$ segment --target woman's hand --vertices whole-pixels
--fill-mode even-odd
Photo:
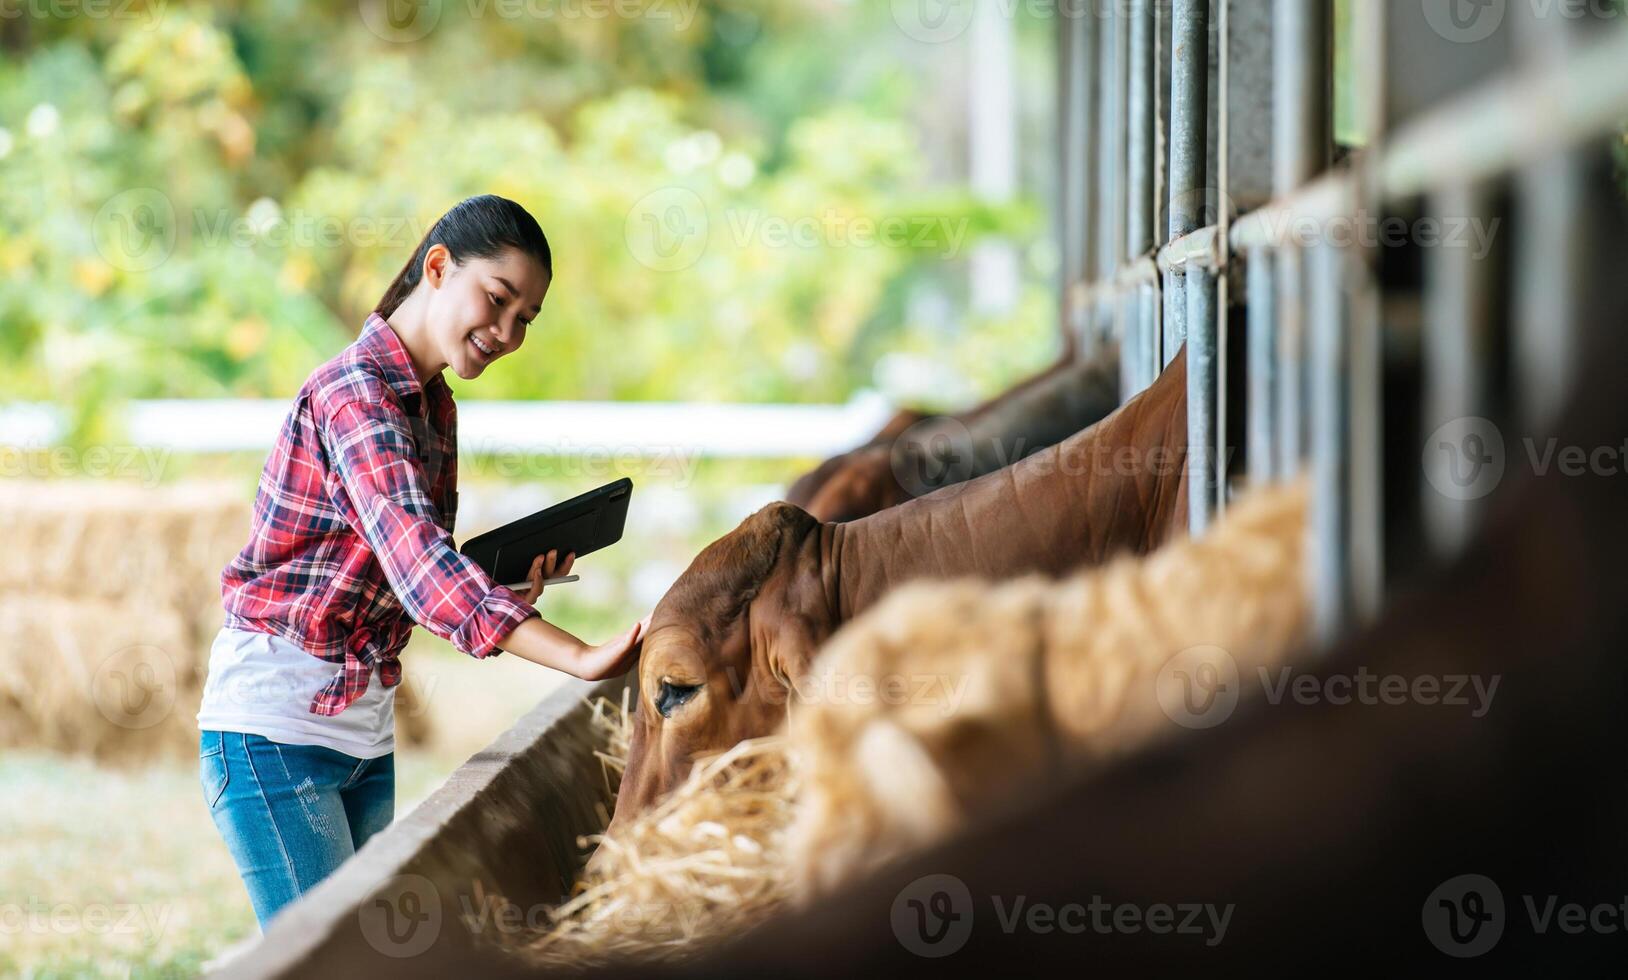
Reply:
[[[577,658],[576,666],[570,672],[583,679],[592,681],[622,675],[632,668],[642,649],[640,642],[648,623],[648,615],[627,631],[596,647],[585,646]]]
[[[531,584],[523,596],[527,604],[535,604],[544,591],[543,583],[546,579],[568,575],[574,561],[574,553],[568,553],[561,565],[557,560],[558,553],[556,549],[535,557],[528,573],[528,578]]]

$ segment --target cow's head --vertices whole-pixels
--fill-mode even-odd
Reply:
[[[770,734],[784,723],[792,683],[806,670],[818,645],[831,631],[820,575],[816,520],[792,504],[774,503],[762,509],[699,554],[653,610],[640,661],[639,700],[612,827],[651,804],[686,778],[695,759],[727,749],[745,739]]]

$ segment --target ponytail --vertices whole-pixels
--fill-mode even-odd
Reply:
[[[446,246],[455,262],[460,264],[473,258],[493,258],[505,248],[514,248],[537,260],[551,277],[553,272],[550,246],[536,220],[520,205],[503,197],[487,194],[468,198],[455,205],[432,226],[375,307],[379,316],[388,318],[414,290],[421,280],[425,258],[430,247],[438,243]]]

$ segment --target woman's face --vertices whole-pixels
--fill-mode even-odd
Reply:
[[[537,316],[551,280],[541,263],[516,249],[508,247],[493,258],[472,258],[461,264],[452,261],[444,245],[434,245],[426,256],[426,277],[432,285],[427,312],[429,332],[446,363],[460,379],[476,379],[493,361],[518,349],[525,339],[528,325]]]

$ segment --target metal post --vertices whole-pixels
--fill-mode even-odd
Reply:
[[[1154,181],[1154,88],[1155,84],[1153,0],[1133,0],[1129,10],[1126,178],[1126,257],[1132,258],[1149,253],[1153,249]],[[1126,365],[1123,397],[1127,398],[1151,384],[1157,372],[1153,362],[1156,356],[1152,335],[1156,322],[1141,288],[1131,294],[1136,308],[1122,353]]]
[[[1375,274],[1378,256],[1367,254],[1363,262],[1352,264],[1357,276],[1348,293],[1351,402],[1349,406],[1350,442],[1349,482],[1350,590],[1353,616],[1361,623],[1371,622],[1380,612],[1385,592],[1384,355],[1381,289]],[[1375,145],[1385,132],[1386,76],[1386,4],[1357,4],[1351,8],[1353,63],[1357,79],[1358,123],[1366,145]],[[1365,168],[1358,175],[1358,213],[1366,202],[1380,200],[1375,171]]]
[[[1343,253],[1333,245],[1321,244],[1307,252],[1311,393],[1312,523],[1311,563],[1314,633],[1324,644],[1334,641],[1349,621],[1349,582],[1350,526],[1348,522],[1349,390],[1350,385],[1346,311],[1343,292]]]
[[[1171,30],[1172,10],[1169,0],[1153,0],[1154,70],[1154,140],[1153,155],[1154,175],[1153,190],[1155,251],[1168,243],[1168,146],[1170,138]],[[1169,305],[1166,298],[1171,284],[1167,279],[1154,298],[1154,325],[1151,335],[1153,354],[1151,378],[1156,378],[1168,360],[1165,349],[1165,325],[1169,317]]]
[[[1257,247],[1249,251],[1245,273],[1247,277],[1249,387],[1247,433],[1250,484],[1258,486],[1271,481],[1277,468],[1276,445],[1276,429],[1278,414],[1276,410],[1278,358],[1275,306],[1276,300],[1273,257],[1269,248]]]
[[[1330,0],[1277,0],[1273,30],[1274,86],[1274,191],[1283,198],[1316,176],[1327,165],[1330,143]],[[1278,254],[1278,310],[1280,330],[1277,409],[1279,413],[1278,473],[1285,477],[1297,471],[1302,457],[1304,414],[1302,399],[1305,382],[1305,321],[1302,297],[1301,254],[1289,247]]]
[[[1208,89],[1208,0],[1176,0],[1173,12],[1173,37],[1169,212],[1169,233],[1172,240],[1201,228],[1206,210],[1206,180]]]
[[[1219,349],[1215,315],[1216,277],[1206,269],[1191,266],[1185,274],[1186,314],[1188,328],[1187,359],[1189,500],[1189,531],[1195,535],[1203,533],[1208,527],[1215,509],[1218,481],[1216,446],[1218,441],[1217,406]]]
[[[1384,460],[1383,433],[1384,368],[1380,290],[1368,263],[1356,264],[1358,277],[1347,291],[1349,402],[1348,406],[1349,446],[1348,478],[1349,592],[1353,615],[1364,624],[1378,615],[1384,598],[1385,578]]]
[[[1427,538],[1439,555],[1453,555],[1468,542],[1480,510],[1483,447],[1490,435],[1492,408],[1486,380],[1492,366],[1490,298],[1495,288],[1490,265],[1467,245],[1443,245],[1427,250],[1423,360],[1424,377],[1423,464],[1426,473],[1421,504]],[[1489,211],[1483,191],[1461,183],[1442,190],[1430,199],[1430,213],[1455,220],[1484,221]]]
[[[1207,129],[1209,73],[1208,28],[1209,0],[1176,0],[1172,13],[1172,47],[1169,235],[1173,240],[1197,230],[1204,222],[1207,191]],[[1213,466],[1216,348],[1213,275],[1191,264],[1181,273],[1167,276],[1165,343],[1164,358],[1167,365],[1183,342],[1187,342],[1189,501],[1190,528],[1195,534],[1207,527],[1214,500]]]
[[[1089,234],[1093,236],[1095,263],[1090,270],[1093,282],[1109,279],[1116,268],[1119,244],[1113,236],[1118,197],[1114,190],[1116,171],[1114,156],[1117,122],[1115,58],[1116,54],[1114,25],[1110,19],[1112,3],[1087,0],[1081,4],[1093,24],[1096,36],[1092,69],[1096,109],[1093,142],[1096,205],[1093,209]]]
[[[1102,265],[1101,239],[1097,238],[1097,215],[1102,207],[1102,43],[1093,0],[1078,0],[1079,15],[1071,21],[1077,34],[1076,59],[1083,61],[1084,79],[1084,121],[1081,184],[1084,188],[1083,201],[1084,247],[1078,274],[1084,282],[1095,282]],[[1080,312],[1084,319],[1078,327],[1083,333],[1096,329],[1097,305],[1093,301]]]
[[[1521,170],[1516,181],[1516,220],[1521,233],[1516,242],[1513,328],[1514,372],[1522,422],[1533,428],[1547,428],[1558,414],[1579,368],[1580,324],[1577,296],[1589,284],[1579,281],[1578,270],[1585,267],[1579,224],[1585,183],[1576,151],[1561,153]]]
[[[1303,409],[1305,354],[1304,254],[1296,246],[1279,250],[1275,258],[1275,279],[1277,290],[1275,305],[1278,326],[1276,379],[1278,388],[1274,401],[1277,414],[1276,454],[1275,471],[1280,480],[1291,478],[1299,472],[1304,455],[1306,415]]]
[[[1283,197],[1327,167],[1331,142],[1331,0],[1277,0],[1274,25],[1274,180],[1276,193]]]
[[[1110,0],[1082,3],[1084,11],[1096,22],[1097,42],[1095,71],[1098,102],[1096,112],[1098,123],[1095,141],[1097,185],[1094,189],[1096,201],[1091,232],[1095,239],[1096,265],[1092,272],[1093,282],[1109,281],[1123,262],[1123,212],[1121,186],[1124,161],[1123,86],[1125,52],[1121,43],[1122,18],[1116,15],[1117,4]],[[1099,336],[1117,316],[1116,305],[1099,293],[1092,312],[1094,330]]]
[[[1073,189],[1068,231],[1074,244],[1073,265],[1066,274],[1069,281],[1090,281],[1097,270],[1096,243],[1090,231],[1095,227],[1092,220],[1097,201],[1096,106],[1096,23],[1088,10],[1081,15],[1065,19],[1070,38],[1068,120],[1069,124],[1068,147],[1072,155],[1073,170],[1065,176],[1065,184]],[[1090,303],[1072,311],[1076,321],[1069,325],[1078,339],[1084,340],[1091,321]]]
[[[1083,229],[1078,217],[1083,209],[1085,172],[1082,167],[1081,152],[1085,124],[1084,113],[1082,52],[1078,45],[1079,35],[1072,20],[1064,20],[1059,31],[1058,60],[1060,78],[1058,123],[1059,173],[1057,221],[1060,256],[1060,285],[1066,295],[1083,271]]]

